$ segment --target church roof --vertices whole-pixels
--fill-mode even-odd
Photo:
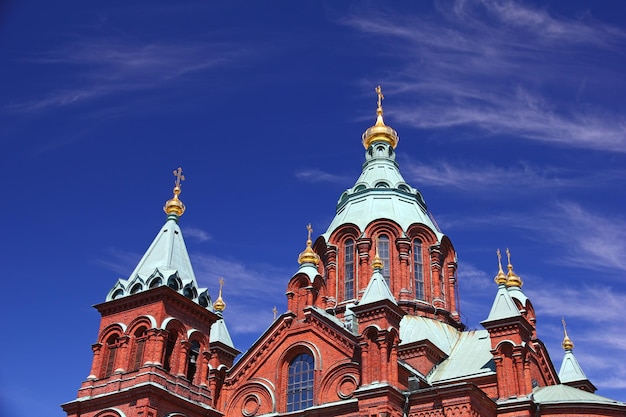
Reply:
[[[566,350],[559,372],[559,378],[562,383],[580,381],[588,380],[580,365],[571,350]]]
[[[166,202],[164,209],[167,215],[167,220],[131,274],[128,279],[119,279],[107,296],[106,302],[160,286],[167,286],[207,308],[212,308],[210,298],[206,289],[198,286],[181,230],[178,224],[179,217],[185,212],[185,207],[178,197],[181,191],[180,182],[184,177],[180,168],[173,173],[177,178],[174,190],[174,197]]]
[[[361,305],[372,303],[386,299],[397,305],[397,303],[390,290],[384,278],[379,269],[375,269],[359,303]]]
[[[366,161],[363,165],[362,172],[353,187],[348,189],[342,194],[338,203],[334,219],[323,236],[327,241],[333,231],[345,224],[354,224],[362,231],[374,220],[383,218],[390,219],[398,223],[405,232],[413,223],[419,223],[427,225],[440,241],[443,235],[428,211],[426,205],[420,192],[406,183],[400,172],[396,162],[394,149],[398,140],[397,133],[383,123],[382,116],[381,94],[378,88],[379,98],[379,106],[377,110],[377,123],[363,134],[363,142],[366,149]]]
[[[549,386],[538,387],[533,390],[533,399],[536,403],[543,404],[554,404],[577,403],[600,404],[620,405],[621,406],[625,405],[624,403],[604,397],[576,388],[561,384]]]
[[[210,339],[211,343],[216,342],[220,342],[229,347],[234,348],[234,345],[231,338],[229,333],[225,322],[223,318],[219,318],[216,322],[212,324],[210,331]]]
[[[401,345],[423,340],[428,340],[431,342],[447,355],[450,355],[454,346],[457,342],[459,337],[459,331],[453,327],[441,321],[435,320],[429,318],[407,314],[401,319],[400,326],[400,333]]]
[[[487,330],[472,330],[474,331],[459,332],[459,336],[448,357],[433,369],[427,378],[430,383],[434,383],[464,378],[469,378],[480,375],[495,373],[495,366],[491,352],[491,342]]]
[[[503,285],[499,285],[496,295],[489,314],[485,322],[514,317],[521,315],[507,288]]]

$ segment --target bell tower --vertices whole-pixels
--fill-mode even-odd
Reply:
[[[166,222],[128,279],[119,279],[103,302],[94,306],[102,316],[97,341],[92,345],[93,360],[89,376],[81,385],[76,399],[61,406],[69,417],[80,416],[118,417],[131,416],[156,417],[166,415],[205,416],[222,416],[213,406],[213,394],[210,389],[208,370],[211,357],[211,331],[214,323],[225,326],[220,316],[216,313],[207,290],[198,286],[178,222],[186,207],[179,198],[181,191],[182,171],[180,167],[173,173],[176,179],[172,198],[165,203]]]

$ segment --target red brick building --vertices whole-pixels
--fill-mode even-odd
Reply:
[[[96,306],[102,317],[90,374],[82,384],[75,400],[62,405],[69,417],[96,417],[297,416],[565,416],[626,416],[626,404],[593,394],[595,390],[572,353],[573,345],[565,333],[563,364],[557,373],[543,344],[537,336],[533,306],[522,290],[522,280],[515,274],[508,251],[507,273],[500,267],[495,280],[493,305],[482,324],[485,330],[467,331],[458,314],[457,267],[455,250],[449,238],[439,229],[419,192],[404,181],[394,157],[399,135],[384,122],[380,90],[376,123],[362,135],[367,157],[360,178],[338,200],[336,215],[327,230],[313,242],[310,234],[296,274],[286,283],[288,307],[263,334],[235,363],[239,351],[234,347],[221,314],[225,306],[220,294],[214,303],[206,290],[198,286],[178,223],[185,207],[179,199],[181,174],[178,170],[174,197],[166,203],[167,221],[127,281],[119,279],[102,304]]]

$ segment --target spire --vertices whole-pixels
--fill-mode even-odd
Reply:
[[[181,230],[178,224],[178,220],[185,210],[185,205],[177,198],[181,191],[180,185],[184,178],[181,167],[173,171],[175,178],[174,197],[165,203],[164,210],[167,214],[167,219],[135,268],[127,279],[119,279],[107,296],[106,300],[109,301],[161,286],[167,286],[206,308],[211,308],[210,297],[206,288],[199,288],[195,276]]]
[[[175,216],[176,219],[184,213],[185,209],[185,205],[180,201],[178,196],[181,192],[181,182],[185,180],[181,167],[177,168],[179,169],[173,171],[173,175],[176,177],[175,184],[173,191],[174,197],[168,200],[165,204],[163,208],[165,212],[168,216]]]
[[[219,280],[220,287],[219,288],[219,293],[218,297],[214,303],[213,304],[213,308],[220,314],[223,312],[226,307],[226,303],[224,301],[222,297],[222,289],[224,284],[224,280],[222,276]]]
[[[368,149],[373,142],[386,142],[394,148],[396,147],[399,140],[399,138],[396,131],[390,127],[386,126],[383,120],[383,114],[382,101],[384,98],[380,85],[375,88],[378,97],[377,104],[377,119],[375,125],[367,129],[362,136],[362,142],[365,149]]]
[[[313,230],[310,223],[307,226],[308,233],[308,237],[306,245],[307,245],[304,251],[299,254],[298,260],[299,264],[311,263],[318,266],[320,260],[318,255],[312,250],[312,244],[311,235]]]
[[[506,285],[508,287],[516,287],[521,288],[523,284],[523,283],[520,277],[514,273],[513,269],[513,265],[511,263],[511,255],[509,250],[507,247],[506,251],[508,262],[507,268],[508,268],[507,278]]]
[[[595,387],[591,383],[586,376],[579,363],[573,353],[574,344],[569,337],[567,332],[565,319],[562,318],[564,337],[562,344],[562,346],[565,352],[559,372],[559,378],[561,382],[577,387],[585,387],[588,391],[593,392],[595,391]]]
[[[562,343],[562,346],[565,351],[571,351],[573,350],[574,344],[570,339],[568,336],[566,327],[566,323],[564,318],[562,318],[562,322],[564,333],[564,339]]]
[[[502,268],[501,259],[501,255],[500,250],[498,247],[496,254],[497,252],[499,270],[498,273],[494,279],[494,280],[498,286],[503,285],[505,285],[507,281],[507,277],[504,273]]]
[[[382,270],[384,266],[384,262],[382,260],[379,255],[378,241],[378,237],[377,236],[375,243],[375,255],[372,264],[373,269],[376,270],[380,271]]]

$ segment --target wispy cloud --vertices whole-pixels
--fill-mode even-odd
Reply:
[[[207,241],[211,239],[211,236],[206,232],[198,228],[191,227],[187,226],[184,232],[185,236],[190,238],[199,242],[203,242]]]
[[[224,276],[225,282],[223,296],[227,304],[227,308],[224,313],[230,330],[233,334],[249,334],[260,335],[271,323],[273,318],[272,307],[277,305],[282,313],[280,306],[284,306],[286,302],[285,293],[276,287],[286,288],[288,280],[295,271],[288,271],[268,265],[250,265],[236,259],[226,259],[210,255],[192,254],[194,269],[200,285],[215,289],[219,278]],[[215,297],[218,291],[214,290],[210,293]],[[236,317],[236,320],[228,320],[228,317]]]
[[[343,183],[350,181],[349,177],[333,174],[316,169],[311,169],[307,170],[300,170],[295,173],[296,178],[305,181],[316,183],[322,182]]]
[[[589,173],[550,167],[541,167],[525,162],[510,164],[505,167],[497,166],[491,163],[471,164],[464,162],[453,163],[448,161],[415,162],[411,160],[403,162],[402,167],[406,177],[412,181],[419,187],[427,186],[438,187],[451,187],[458,191],[464,191],[472,193],[483,192],[493,196],[499,196],[498,191],[509,189],[514,183],[518,193],[542,191],[548,189],[565,189],[589,187],[602,183],[618,179],[624,180],[624,174],[609,171]]]
[[[56,84],[63,87],[54,87],[37,97],[9,103],[4,106],[5,111],[20,113],[36,112],[54,108],[67,107],[99,98],[129,91],[148,90],[167,85],[182,78],[214,68],[233,64],[252,54],[236,45],[211,40],[179,43],[166,41],[142,42],[135,39],[112,37],[95,38],[78,40],[57,49],[45,53],[35,54],[23,59],[33,64],[66,69],[72,74],[71,78],[57,80]]]
[[[362,32],[376,35],[386,48],[378,48],[392,62],[397,62],[403,68],[390,74],[384,84],[406,100],[393,114],[402,122],[420,128],[436,129],[463,126],[467,135],[477,131],[490,135],[511,135],[533,140],[593,149],[626,152],[626,122],[620,110],[595,103],[595,91],[609,90],[621,82],[620,65],[600,65],[599,62],[619,62],[626,46],[626,34],[623,30],[600,23],[590,18],[577,20],[552,16],[548,11],[513,1],[489,1],[469,2],[460,0],[455,2],[440,2],[436,16],[386,14],[380,10],[371,14],[365,11],[342,21]]]

